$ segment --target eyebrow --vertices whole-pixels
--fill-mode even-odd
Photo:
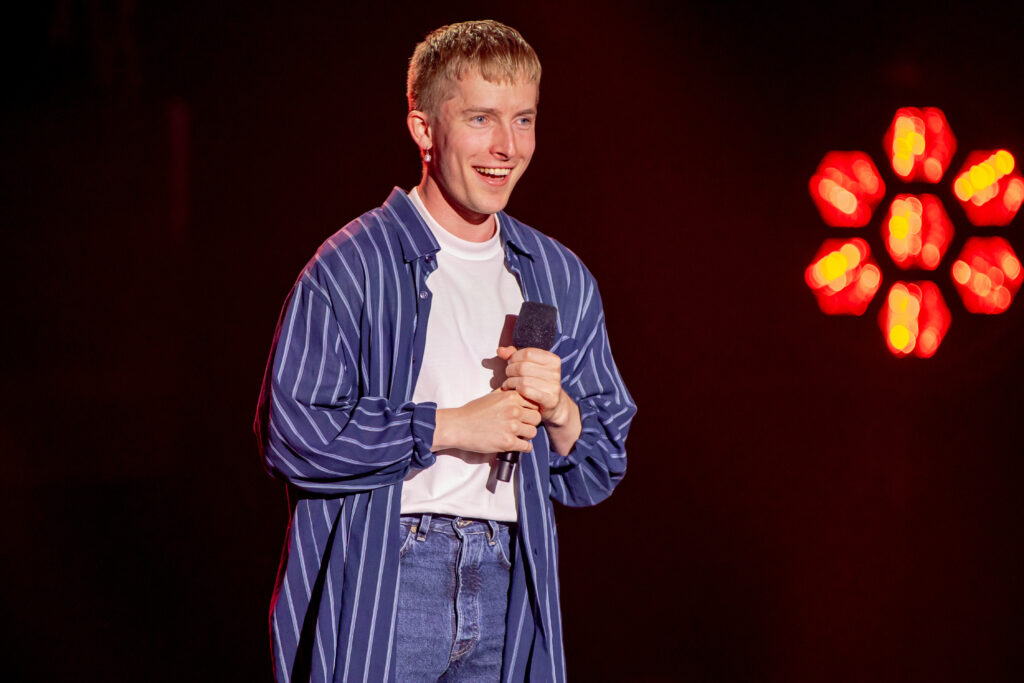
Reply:
[[[498,115],[501,113],[497,110],[492,108],[474,107],[468,107],[461,112],[464,114],[483,114]],[[537,108],[529,108],[515,113],[515,116],[530,115],[537,115]]]

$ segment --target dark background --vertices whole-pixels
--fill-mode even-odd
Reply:
[[[969,234],[1002,234],[1023,254],[1022,218],[999,230],[971,228],[944,181],[938,188],[958,231],[951,252],[935,274],[901,274],[884,256],[876,218],[861,232],[880,260],[884,282],[926,276],[940,284],[954,324],[934,359],[896,359],[887,351],[876,320],[881,293],[862,318],[822,316],[802,275],[824,238],[848,233],[824,226],[807,194],[807,181],[829,149],[863,149],[877,161],[892,194],[902,190],[882,157],[881,138],[898,106],[942,106],[959,141],[954,172],[971,149],[1007,148],[1024,158],[1024,104],[1020,14],[997,4],[939,3],[934,8],[878,2],[765,9],[641,2],[630,8],[589,3],[45,2],[4,22],[2,148],[5,322],[0,430],[4,522],[0,649],[5,680],[268,680],[270,671],[266,615],[288,514],[282,485],[264,475],[250,425],[280,303],[303,265],[326,235],[418,177],[417,153],[405,130],[404,74],[411,48],[428,30],[451,21],[489,16],[519,27],[544,60],[538,151],[508,210],[574,248],[599,278],[618,364],[640,408],[629,441],[630,473],[611,500],[592,510],[559,510],[568,667],[574,681],[1016,681],[1024,642],[1022,589],[1020,395],[1024,374],[1024,305],[1017,301],[1004,316],[969,316],[951,286],[947,268]]]

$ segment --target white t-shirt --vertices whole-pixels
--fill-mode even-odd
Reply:
[[[470,242],[457,237],[442,227],[428,212],[414,187],[409,196],[442,248],[437,255],[437,268],[426,279],[433,298],[427,324],[424,356],[413,396],[415,402],[434,401],[439,409],[458,407],[499,387],[505,378],[505,363],[496,354],[498,345],[511,345],[512,323],[523,301],[519,284],[506,265],[500,237],[500,223],[493,237],[485,242]],[[436,463],[424,470],[412,469],[403,486],[401,509],[402,514],[425,512],[512,522],[517,520],[514,482],[498,482],[494,475],[495,454],[472,453],[458,449],[437,451]]]

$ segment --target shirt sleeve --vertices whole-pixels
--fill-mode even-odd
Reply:
[[[582,433],[568,456],[559,455],[552,450],[550,458],[551,494],[553,499],[568,506],[585,506],[595,504],[608,497],[625,474],[626,464],[625,440],[636,407],[624,384],[611,354],[600,297],[594,280],[588,276],[580,301],[580,323],[575,341],[576,350],[568,350],[563,358],[563,387],[580,409]]]
[[[359,332],[352,323],[342,327],[331,300],[309,279],[303,276],[295,286],[281,316],[264,382],[255,426],[268,472],[304,490],[327,495],[348,493],[395,484],[404,479],[411,467],[425,468],[436,460],[430,449],[434,434],[436,405],[432,403],[392,402],[385,396],[359,395]]]

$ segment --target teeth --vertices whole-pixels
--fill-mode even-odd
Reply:
[[[511,169],[507,168],[493,168],[475,167],[475,170],[481,174],[493,177],[505,177],[510,173]]]

